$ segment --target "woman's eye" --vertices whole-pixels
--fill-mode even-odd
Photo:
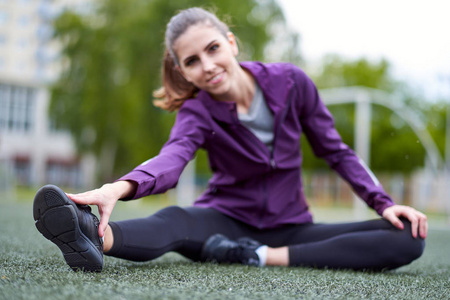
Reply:
[[[219,45],[215,44],[216,45],[212,45],[209,50],[212,51],[214,51],[218,49],[219,47]]]
[[[194,58],[187,60],[185,63],[186,66],[190,66],[194,64],[196,61],[196,59]]]

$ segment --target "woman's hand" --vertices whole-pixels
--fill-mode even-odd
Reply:
[[[97,205],[100,215],[99,236],[103,237],[106,229],[108,225],[109,219],[116,204],[119,199],[124,198],[132,194],[136,190],[135,184],[129,181],[120,181],[109,184],[104,184],[101,188],[77,194],[67,194],[69,198],[78,204],[85,205]]]
[[[418,232],[421,238],[425,239],[427,235],[428,227],[427,219],[426,215],[418,211],[413,208],[408,206],[398,205],[394,205],[387,208],[383,211],[382,216],[389,221],[396,227],[400,229],[404,229],[404,224],[400,221],[399,217],[403,216],[411,222],[411,226],[412,236],[416,239]]]

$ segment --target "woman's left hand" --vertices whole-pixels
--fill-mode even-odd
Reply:
[[[382,216],[389,221],[396,227],[400,229],[404,229],[404,224],[400,221],[399,217],[404,217],[411,222],[411,227],[412,235],[415,239],[419,233],[420,238],[426,239],[428,228],[428,224],[426,215],[409,206],[398,205],[394,205],[387,208],[383,211]]]

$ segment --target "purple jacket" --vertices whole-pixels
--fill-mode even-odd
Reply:
[[[301,174],[302,157],[299,144],[301,134],[305,133],[316,155],[326,160],[330,167],[340,174],[366,203],[381,215],[384,209],[394,204],[378,182],[355,154],[342,140],[335,128],[333,118],[321,100],[314,84],[301,70],[293,65],[284,63],[264,64],[257,62],[244,62],[240,65],[251,72],[263,91],[267,103],[274,116],[274,140],[272,152],[255,136],[239,122],[235,103],[214,101],[205,91],[200,91],[195,99],[186,100],[178,113],[168,141],[163,147],[160,154],[139,166],[118,180],[130,180],[139,184],[133,199],[152,194],[162,193],[176,186],[180,175],[186,165],[194,156],[197,148],[203,148],[207,151],[213,175],[206,190],[195,202],[195,206],[213,208],[257,228],[272,228],[287,224],[312,222],[312,217],[308,209],[303,190]]]

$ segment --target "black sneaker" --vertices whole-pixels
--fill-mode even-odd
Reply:
[[[242,237],[238,239],[237,238],[237,243],[243,247],[249,248],[255,250],[261,246],[262,244],[259,242],[248,237]]]
[[[255,251],[262,244],[249,238],[241,238],[236,241],[231,240],[225,236],[220,234],[215,234],[206,241],[203,247],[201,255],[202,260],[220,263],[238,263],[253,266],[259,266],[259,258]]]
[[[47,185],[38,190],[35,197],[33,205],[33,215],[37,229],[46,238],[57,245],[62,252],[67,263],[74,271],[101,272],[103,264],[103,243],[98,234],[99,219],[91,212],[91,208],[87,205],[76,205],[59,187],[52,185]]]

